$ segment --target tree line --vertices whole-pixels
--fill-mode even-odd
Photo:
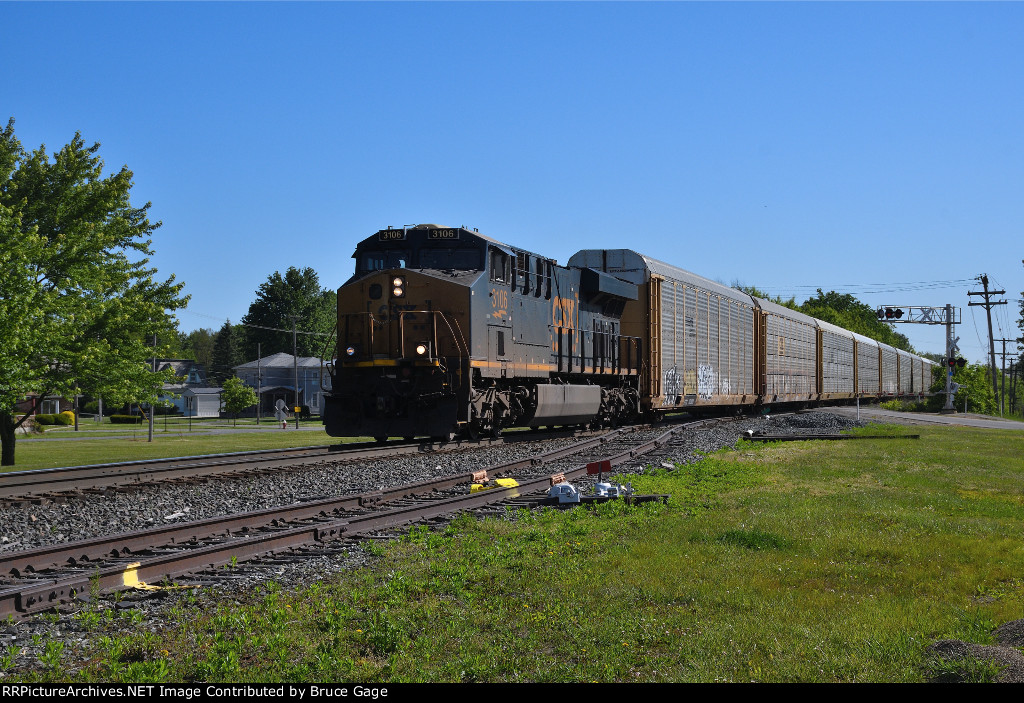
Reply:
[[[171,329],[165,338],[168,358],[191,359],[205,366],[210,384],[219,386],[232,376],[234,366],[280,352],[292,354],[294,348],[299,357],[323,357],[325,345],[334,327],[336,316],[336,292],[321,287],[317,273],[311,268],[298,269],[290,266],[283,275],[276,270],[256,291],[256,298],[238,324],[226,320],[219,329],[203,328],[186,333]],[[297,332],[293,340],[293,322]]]

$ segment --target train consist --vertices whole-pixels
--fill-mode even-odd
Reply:
[[[504,427],[618,423],[678,410],[724,411],[745,406],[808,405],[872,398],[923,395],[930,385],[932,362],[766,300],[762,300],[629,250],[582,250],[571,257],[566,266],[467,229],[422,225],[410,228],[381,230],[356,245],[356,274],[338,290],[337,346],[322,421],[331,436],[413,437],[497,434]]]

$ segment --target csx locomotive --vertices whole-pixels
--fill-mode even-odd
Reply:
[[[619,423],[681,409],[703,411],[778,404],[810,404],[866,397],[922,395],[932,379],[929,361],[776,304],[751,296],[629,250],[581,250],[564,265],[467,229],[420,225],[410,228],[381,230],[356,245],[356,272],[338,291],[337,345],[322,418],[329,436],[471,437],[498,433],[505,427]]]

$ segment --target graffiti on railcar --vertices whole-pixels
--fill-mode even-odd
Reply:
[[[697,377],[697,391],[700,398],[704,400],[710,400],[714,395],[716,384],[716,375],[712,366],[708,365],[699,365]]]
[[[682,393],[682,379],[675,365],[666,371],[664,382],[664,397],[662,402],[663,406],[672,406],[678,404]]]

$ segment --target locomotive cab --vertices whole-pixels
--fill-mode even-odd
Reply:
[[[338,291],[337,351],[332,368],[333,393],[327,400],[324,419],[327,432],[334,436],[446,436],[467,419],[469,341],[468,336],[471,287],[483,274],[488,242],[479,234],[463,229],[423,225],[412,228],[382,230],[356,245],[356,272]]]

